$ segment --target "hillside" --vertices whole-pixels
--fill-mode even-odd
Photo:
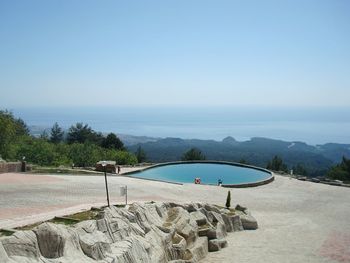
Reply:
[[[342,156],[350,157],[350,144],[327,144],[314,146],[301,142],[291,142],[257,137],[247,141],[240,142],[231,137],[227,137],[221,141],[191,139],[169,138],[161,139],[156,141],[136,144],[128,147],[130,151],[135,151],[140,145],[146,153],[148,160],[154,162],[160,162],[180,160],[183,153],[193,147],[199,148],[205,155],[207,159],[213,160],[238,161],[243,159],[248,163],[260,166],[265,167],[268,161],[272,159],[274,155],[279,155],[283,159],[290,169],[299,164],[306,168],[309,175],[320,175],[331,166],[340,161]]]

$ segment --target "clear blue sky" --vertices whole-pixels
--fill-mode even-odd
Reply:
[[[188,0],[134,1],[89,1],[51,0],[34,1],[1,0],[0,5],[0,101],[1,107],[38,106],[77,106],[121,105],[126,106],[145,105],[150,106],[163,105],[228,106],[252,105],[319,106],[350,106],[350,1],[329,0],[253,1]]]

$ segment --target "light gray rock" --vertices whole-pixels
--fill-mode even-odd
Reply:
[[[221,249],[227,247],[228,244],[226,240],[222,239],[212,239],[214,240],[209,240],[208,244],[208,248],[209,252],[219,251]]]
[[[223,220],[226,228],[227,233],[228,232],[233,232],[234,230],[233,223],[230,217],[226,214],[221,214]]]
[[[17,232],[16,232],[12,235],[2,240],[2,245],[8,257],[17,256],[26,257],[24,258],[34,259],[38,260],[40,256],[40,253],[36,237],[33,231],[19,231]]]
[[[79,239],[80,245],[84,254],[91,258],[96,260],[100,260],[104,259],[111,250],[109,240],[106,235],[97,229],[96,225],[96,221],[91,220],[89,221],[85,221],[80,223],[76,229],[79,235]]]
[[[197,239],[197,241],[193,247],[189,250],[191,253],[193,262],[197,262],[203,259],[207,256],[208,252],[208,238],[206,237],[201,237]]]
[[[249,214],[247,215],[243,214],[245,215],[240,215],[240,217],[242,224],[244,230],[254,230],[258,228],[258,224],[256,219],[251,215]]]
[[[226,230],[225,225],[221,224],[223,223],[218,223],[215,229],[213,229],[209,230],[207,236],[209,240],[214,239],[224,239],[227,234],[226,235]]]
[[[191,212],[190,215],[196,222],[198,226],[200,226],[204,225],[208,223],[207,218],[204,214],[199,211],[194,211],[196,212]]]
[[[239,215],[234,215],[230,217],[231,221],[233,225],[233,231],[242,231],[244,230],[241,219]]]
[[[24,263],[77,263],[84,262],[91,263],[95,262],[106,263],[157,263],[176,262],[180,263],[197,262],[203,260],[209,251],[217,251],[227,246],[225,238],[227,231],[236,231],[246,229],[255,229],[257,225],[256,220],[251,215],[247,209],[237,211],[237,215],[233,216],[225,211],[221,211],[216,207],[208,204],[196,203],[181,205],[174,203],[135,203],[123,208],[109,207],[100,212],[98,219],[84,221],[71,226],[49,223],[44,223],[30,231],[18,231],[12,236],[0,238],[0,262],[11,263],[15,262]]]
[[[128,238],[128,239],[120,242],[114,243],[112,246],[112,251],[111,255],[113,259],[112,263],[113,262],[118,263],[152,263],[145,248],[141,242],[136,238]]]
[[[8,256],[1,242],[0,243],[0,260],[1,258],[0,262],[4,261],[2,262],[7,263],[9,260]]]
[[[33,230],[36,235],[39,247],[40,252],[43,257],[51,259],[52,258],[59,258],[64,256],[73,258],[77,257],[77,258],[81,257],[86,258],[80,246],[79,240],[79,236],[73,228],[66,226],[58,224],[48,223],[43,223],[37,227],[33,229]]]

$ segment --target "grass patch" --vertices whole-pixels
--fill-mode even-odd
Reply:
[[[126,204],[117,204],[113,206],[116,206],[114,207],[121,208],[125,208],[126,206]]]
[[[49,167],[35,167],[31,172],[31,173],[40,174],[72,174],[76,175],[83,174],[99,174],[94,171],[90,170],[75,169],[67,168]]]
[[[74,219],[79,221],[92,220],[96,219],[98,217],[99,211],[91,210],[87,210],[89,211],[85,211],[74,214],[67,216],[69,218]]]
[[[10,236],[15,233],[14,231],[4,230],[5,229],[0,229],[0,236]]]
[[[70,225],[74,225],[74,224],[78,223],[78,221],[73,219],[65,218],[55,217],[55,218],[48,221],[49,222],[56,224]]]
[[[20,227],[14,228],[17,230],[25,231],[26,230],[31,230],[36,227],[40,225],[40,224],[44,222],[39,222],[37,223],[28,225]]]

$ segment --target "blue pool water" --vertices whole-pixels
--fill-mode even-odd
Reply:
[[[198,176],[203,184],[217,184],[219,178],[221,179],[223,184],[240,184],[256,182],[268,179],[271,175],[269,173],[259,170],[231,165],[218,163],[181,163],[177,164],[171,164],[152,168],[132,174],[130,175],[132,176],[149,179],[153,179],[167,181],[185,183],[193,183],[195,178]]]

